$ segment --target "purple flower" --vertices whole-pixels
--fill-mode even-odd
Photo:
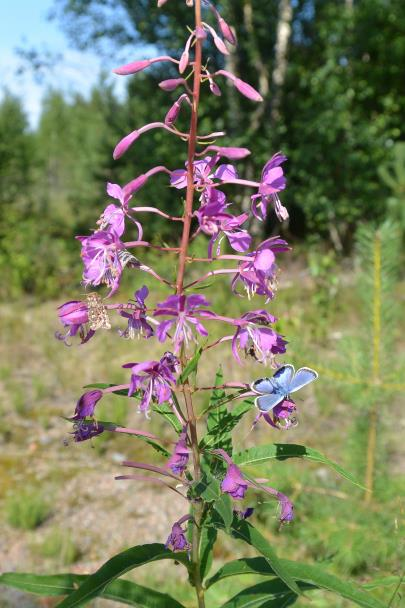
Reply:
[[[156,334],[160,342],[165,341],[170,330],[174,327],[174,334],[172,338],[175,353],[179,352],[180,348],[183,343],[187,346],[191,341],[196,341],[191,325],[201,336],[207,336],[208,333],[204,326],[198,321],[196,317],[202,306],[208,306],[209,303],[204,296],[193,294],[188,296],[182,295],[170,295],[164,302],[157,304],[157,308],[154,312],[154,316],[169,316],[174,318],[161,321],[156,330]],[[200,311],[204,313],[209,311]]]
[[[74,425],[74,429],[73,433],[75,442],[80,442],[88,440],[104,432],[104,427],[100,424],[94,421],[84,423],[80,421],[80,422]]]
[[[298,423],[294,415],[297,409],[295,402],[290,399],[284,399],[281,403],[277,404],[270,412],[259,412],[258,419],[263,416],[266,422],[273,427],[282,430],[287,430],[297,425]]]
[[[76,237],[82,244],[81,256],[84,264],[83,281],[85,286],[90,284],[96,286],[105,283],[111,290],[109,295],[111,295],[118,289],[123,269],[128,264],[140,266],[138,260],[124,249],[124,245],[113,231],[100,230],[88,237],[80,236]]]
[[[189,450],[186,443],[186,430],[187,429],[183,428],[183,432],[180,434],[178,442],[176,443],[174,451],[167,464],[174,474],[181,475],[187,467],[189,459]]]
[[[69,301],[58,307],[58,316],[63,326],[68,328],[67,334],[62,334],[59,332],[54,333],[56,338],[63,341],[68,345],[67,338],[76,336],[78,332],[82,343],[87,342],[95,333],[93,329],[88,330],[86,326],[89,320],[88,309],[87,303],[82,301]]]
[[[106,207],[97,223],[100,230],[112,231],[119,237],[124,233],[125,229],[125,214],[122,208],[118,207],[113,204],[111,204]]]
[[[277,497],[279,502],[280,508],[280,512],[279,519],[282,524],[287,523],[293,520],[294,516],[294,508],[292,503],[282,492],[277,492]]]
[[[151,400],[155,401],[159,404],[171,400],[171,385],[175,383],[175,379],[174,374],[177,370],[180,361],[172,353],[168,352],[158,361],[147,361],[139,363],[127,363],[122,366],[131,369],[131,380],[128,395],[129,397],[139,390],[142,394],[141,403],[140,401],[139,410],[146,413],[149,409]]]
[[[73,419],[78,420],[93,416],[95,408],[98,402],[103,396],[103,392],[100,390],[92,390],[83,394],[78,401],[75,410],[74,414]]]
[[[246,255],[248,260],[240,263],[236,274],[232,282],[232,287],[235,292],[239,281],[243,284],[249,297],[257,294],[266,296],[268,300],[273,298],[276,287],[276,279],[277,267],[275,261],[275,253],[286,251],[290,248],[285,241],[277,237],[272,237],[260,244],[256,251]]]
[[[154,331],[152,327],[148,322],[146,316],[146,311],[145,300],[149,293],[148,287],[144,286],[135,292],[135,302],[131,307],[131,312],[124,311],[120,311],[120,315],[128,320],[127,328],[123,331],[119,330],[119,334],[123,337],[132,339],[136,336],[142,336],[145,338],[149,338],[153,335]]]
[[[238,327],[232,341],[232,350],[234,358],[241,364],[238,348],[245,351],[246,356],[251,356],[260,363],[267,364],[274,360],[274,355],[284,353],[287,342],[276,332],[268,326],[277,319],[265,310],[249,311],[243,315],[237,321]]]
[[[228,465],[227,473],[221,484],[221,490],[226,493],[230,494],[234,499],[239,500],[243,499],[248,487],[248,482],[244,479],[240,470],[234,463]]]
[[[180,520],[174,524],[165,545],[166,549],[169,548],[174,552],[179,551],[187,551],[191,549],[191,545],[187,540],[185,534],[186,534],[185,530],[181,527]]]
[[[248,232],[240,227],[249,217],[247,213],[242,214],[236,217],[224,211],[227,207],[223,193],[211,187],[206,189],[205,194],[209,201],[201,206],[199,210],[195,213],[202,231],[211,236],[208,248],[208,256],[212,258],[213,245],[218,241],[216,254],[219,255],[220,251],[220,244],[223,236],[226,236],[232,248],[238,252],[243,252],[250,248],[251,242],[251,237]]]
[[[267,207],[270,202],[274,203],[275,212],[280,222],[289,218],[287,209],[282,205],[277,193],[286,188],[286,180],[281,165],[288,159],[282,153],[278,152],[267,162],[262,172],[261,182],[259,187],[258,194],[252,196],[252,213],[259,219],[265,219],[267,215]]]
[[[202,191],[213,184],[213,180],[217,178],[223,181],[230,179],[237,179],[238,175],[235,168],[230,164],[225,164],[219,165],[215,170],[215,166],[220,158],[219,154],[212,157],[208,156],[203,159],[194,161],[193,165],[194,173],[194,181],[197,190]],[[181,189],[187,187],[187,169],[180,169],[172,171],[170,182],[175,188]]]

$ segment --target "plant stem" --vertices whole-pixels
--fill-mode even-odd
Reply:
[[[190,232],[193,208],[194,190],[194,161],[197,137],[198,112],[200,92],[202,61],[202,47],[201,40],[196,37],[195,50],[195,56],[193,66],[193,93],[189,134],[188,139],[187,172],[187,186],[185,206],[183,217],[183,230],[179,254],[179,264],[176,285],[176,293],[181,296],[184,292],[184,280],[185,268],[190,237]],[[196,592],[198,605],[199,608],[205,608],[204,593],[201,580],[199,552],[200,544],[200,529],[203,512],[203,505],[201,501],[195,501],[193,505],[192,544],[191,554],[192,568],[192,577]],[[193,458],[195,480],[200,479],[200,459],[196,421],[189,384],[187,380],[183,386],[183,393],[186,406]],[[195,0],[195,27],[201,27],[201,0]],[[182,368],[184,369],[186,362],[184,353],[181,358]]]

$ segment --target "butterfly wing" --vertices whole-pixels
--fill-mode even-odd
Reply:
[[[297,371],[294,377],[290,383],[288,390],[288,394],[294,392],[309,384],[318,378],[318,373],[310,368],[304,367],[297,370]]]
[[[262,378],[257,380],[251,384],[251,390],[257,393],[262,394],[269,394],[273,392],[274,386],[274,385],[271,378]]]
[[[268,394],[259,396],[255,400],[255,404],[261,412],[268,412],[271,410],[283,400],[285,396],[283,394],[279,394],[275,393],[276,394]]]
[[[288,389],[293,379],[294,373],[294,366],[290,364],[285,364],[277,370],[273,376],[272,380],[276,385],[279,391],[284,391],[287,396],[289,391]]]

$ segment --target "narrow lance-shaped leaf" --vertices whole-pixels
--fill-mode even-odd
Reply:
[[[223,521],[225,526],[226,531],[227,529],[228,531],[232,523],[234,514],[233,511],[233,507],[231,497],[227,493],[222,493],[220,497],[214,502],[214,507],[215,511],[219,514]]]
[[[183,371],[179,376],[177,384],[181,385],[187,380],[191,373],[195,372],[197,369],[199,360],[201,357],[203,350],[202,346],[199,346],[190,361],[188,362]]]
[[[287,571],[294,580],[309,584],[329,591],[339,595],[365,608],[384,608],[385,605],[361,588],[353,583],[342,581],[337,577],[326,572],[319,566],[315,565],[308,565],[284,559],[280,559],[280,564]],[[239,576],[243,574],[252,574],[268,576],[276,576],[275,570],[269,562],[261,557],[254,558],[246,558],[233,561],[226,564],[213,576],[205,582],[207,588],[220,581],[231,576]]]
[[[241,591],[234,596],[222,605],[221,608],[285,608],[295,603],[299,596],[290,589],[278,578],[276,579],[256,584]],[[306,583],[299,583],[298,586],[301,591],[316,589],[317,588]]]
[[[201,580],[205,579],[209,572],[212,564],[213,554],[213,550],[217,537],[218,532],[214,527],[210,526],[204,526],[202,529],[200,547],[200,570]]]
[[[156,412],[161,415],[164,419],[168,421],[177,433],[180,434],[182,430],[182,426],[176,415],[174,413],[171,407],[167,404],[164,403],[160,405],[155,405],[152,407],[152,411]]]
[[[330,467],[344,478],[356,485],[362,488],[363,486],[356,481],[354,477],[339,465],[330,460],[317,450],[296,444],[271,444],[250,448],[233,455],[234,462],[239,465],[260,465],[271,459],[285,460],[291,458],[306,458],[315,462],[321,463]]]
[[[227,408],[224,406],[213,411],[219,411],[224,407],[224,411],[221,412],[221,416],[216,424],[208,428],[208,433],[201,439],[200,446],[201,449],[222,447],[220,448],[227,450],[224,446],[226,438],[230,436],[232,431],[246,413],[252,409],[252,402],[244,401],[235,406],[231,411],[227,411]],[[215,412],[211,412],[210,415]]]
[[[73,592],[88,579],[88,575],[67,574],[51,575],[37,575],[21,573],[6,573],[0,576],[0,585],[5,585],[28,592],[47,597],[68,595]],[[168,595],[126,580],[115,580],[106,586],[100,593],[100,597],[140,608],[184,608],[178,601]]]
[[[299,595],[302,593],[288,570],[283,564],[282,560],[280,560],[270,543],[264,538],[260,532],[245,520],[239,520],[236,516],[228,533],[236,539],[242,540],[252,546],[262,555],[263,555],[274,572],[294,593]],[[220,522],[216,521],[217,526],[221,527]]]
[[[154,561],[167,559],[171,559],[183,564],[188,568],[189,564],[187,553],[174,553],[166,549],[163,544],[155,544],[143,545],[134,547],[114,556],[83,582],[81,586],[59,604],[60,608],[70,608],[84,605],[95,597],[99,596],[107,585],[127,572],[135,568]]]

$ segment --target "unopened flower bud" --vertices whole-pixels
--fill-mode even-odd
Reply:
[[[179,66],[179,72],[182,73],[185,71],[189,62],[189,54],[187,50],[184,50],[184,51],[180,59]]]
[[[227,23],[223,18],[219,16],[218,20],[218,24],[220,28],[221,32],[223,36],[230,44],[235,45],[236,45],[236,38],[230,27]]]
[[[164,80],[159,83],[159,86],[162,90],[167,91],[172,91],[176,89],[179,86],[185,83],[185,80],[182,78],[177,78],[175,79],[170,79]]]
[[[113,156],[114,160],[119,159],[139,136],[139,130],[135,130],[126,136],[118,143],[113,152]]]
[[[212,93],[217,96],[221,96],[222,94],[220,89],[218,85],[212,80],[211,79],[209,86]]]
[[[83,394],[78,401],[76,406],[74,415],[74,419],[82,419],[88,417],[93,417],[95,408],[98,402],[103,396],[103,392],[100,390],[92,390]]]
[[[259,102],[263,101],[263,99],[259,92],[255,90],[252,86],[238,78],[234,79],[234,85],[242,95],[254,101]]]
[[[148,67],[152,64],[152,60],[139,60],[122,66],[113,70],[114,73],[120,75],[128,75],[136,73],[142,71]]]

